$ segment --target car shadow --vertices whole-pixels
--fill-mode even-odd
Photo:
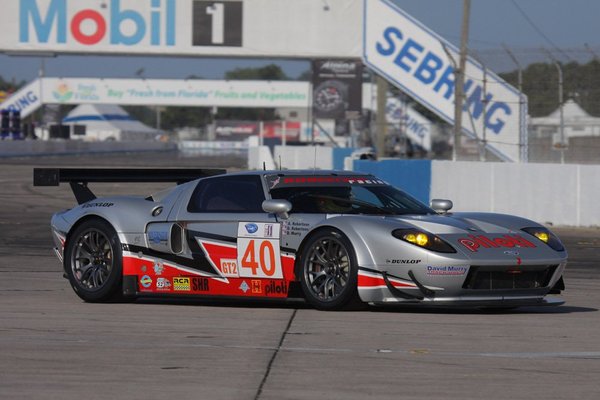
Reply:
[[[570,306],[528,306],[509,308],[491,308],[473,308],[461,307],[457,308],[449,307],[417,306],[405,306],[396,305],[394,306],[378,307],[370,306],[370,310],[374,312],[381,312],[385,313],[394,312],[429,314],[435,314],[440,313],[447,314],[474,315],[478,314],[483,315],[513,314],[564,314],[590,312],[597,312],[598,308]]]
[[[597,312],[598,308],[562,305],[558,306],[528,306],[512,308],[490,308],[454,307],[402,305],[387,305],[383,306],[365,305],[335,312],[361,312],[394,313],[437,314],[448,314],[467,315],[486,314],[490,315],[497,314],[565,314],[589,312]],[[145,297],[136,299],[134,304],[156,304],[180,306],[202,306],[232,308],[257,308],[280,309],[316,309],[301,299],[240,299],[190,298],[178,297],[174,298],[162,297]]]

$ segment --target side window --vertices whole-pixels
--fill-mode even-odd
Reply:
[[[262,184],[259,176],[226,176],[205,179],[200,181],[193,194],[188,205],[188,212],[197,213],[206,212],[211,213],[226,212],[249,213],[258,213],[263,212],[262,207],[262,203],[265,199]]]

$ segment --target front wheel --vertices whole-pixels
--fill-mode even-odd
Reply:
[[[336,229],[321,230],[310,237],[305,245],[300,258],[301,274],[300,279],[303,292],[307,301],[316,308],[324,310],[336,310],[341,309],[359,301],[357,290],[357,279],[358,267],[355,254],[352,245],[346,236]]]
[[[80,298],[88,302],[99,302],[117,299],[121,295],[122,285],[122,257],[121,244],[117,234],[110,224],[103,220],[96,219],[86,221],[77,227],[70,236],[65,253],[65,269],[71,285],[73,289]]]

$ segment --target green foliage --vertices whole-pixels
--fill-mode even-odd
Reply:
[[[563,71],[563,100],[573,99],[585,110],[592,115],[600,116],[600,63],[597,59],[582,65],[575,62],[561,64]],[[534,63],[523,70],[523,92],[527,95],[529,103],[529,114],[535,117],[548,115],[557,109],[559,105],[558,94],[558,70],[554,64],[544,63]],[[517,88],[518,76],[517,70],[509,73],[499,75]]]
[[[238,68],[225,72],[225,79],[230,80],[290,80],[278,64],[270,64],[263,67],[255,68]]]
[[[274,64],[270,64],[265,66],[257,68],[238,68],[225,72],[225,79],[232,80],[288,80],[290,79],[283,71],[279,65]],[[270,108],[220,108],[216,116],[217,119],[225,119],[248,120],[256,121],[263,120],[275,120],[279,118],[274,109]]]

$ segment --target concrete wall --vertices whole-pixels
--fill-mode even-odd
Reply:
[[[600,166],[582,165],[493,163],[408,160],[384,160],[379,162],[369,161],[354,161],[354,170],[370,172],[399,187],[426,203],[433,198],[442,198],[451,199],[454,204],[453,211],[475,211],[505,213],[517,215],[543,223],[566,226],[600,226]],[[427,163],[431,163],[429,177],[427,173]]]
[[[176,143],[153,142],[87,142],[79,141],[64,141],[60,140],[52,141],[29,140],[15,141],[6,141],[0,141],[0,158],[15,157],[22,157],[52,155],[69,155],[85,153],[105,153],[128,152],[151,151],[173,151],[177,149]]]
[[[597,201],[600,195],[600,166],[544,164],[479,163],[439,161],[432,164],[431,197],[451,198],[454,202],[454,211],[473,210],[515,214],[541,222],[557,225],[582,226],[600,226],[600,208]]]
[[[370,173],[384,180],[388,183],[405,191],[424,203],[428,203],[430,198],[430,194],[432,167],[432,162],[429,160],[405,160],[391,159],[378,161],[360,160],[354,161],[354,170],[364,172]]]

